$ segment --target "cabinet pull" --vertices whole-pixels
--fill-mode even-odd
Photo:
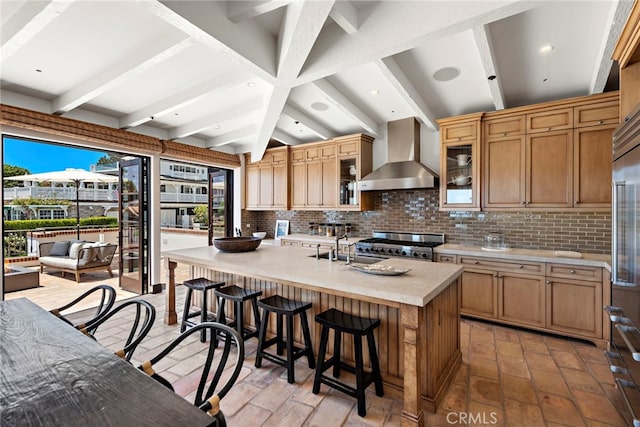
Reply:
[[[459,137],[455,139],[457,140],[455,141],[460,141],[461,139],[461,137]]]
[[[503,132],[503,136],[507,136],[509,134],[505,132],[504,134]]]
[[[547,130],[545,131],[549,131],[553,128],[549,127],[545,129]]]
[[[546,280],[545,284],[546,283],[548,285],[552,284],[551,283],[551,281],[550,280]]]
[[[570,269],[571,274],[575,274],[576,272],[576,271],[572,269],[571,271]]]
[[[604,123],[603,120],[599,120],[598,123],[599,124],[603,124]]]
[[[525,201],[521,201],[521,204],[524,205],[527,203]]]
[[[519,265],[519,268],[522,269],[525,267],[523,265]]]
[[[477,264],[475,265],[479,264],[479,261],[474,261],[474,264]]]
[[[575,200],[575,204],[580,204],[580,201],[579,200]]]
[[[616,385],[622,393],[623,399],[627,408],[633,419],[632,426],[637,426],[640,422],[640,417],[636,416],[633,406],[627,395],[626,389],[630,389],[632,390],[636,388],[635,384],[633,382],[619,378],[615,378]]]

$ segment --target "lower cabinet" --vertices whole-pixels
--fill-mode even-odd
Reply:
[[[503,261],[498,258],[438,254],[436,258],[438,262],[456,263],[465,265],[465,270],[461,277],[460,298],[460,310],[462,315],[495,321],[516,326],[527,327],[569,336],[588,339],[599,345],[604,345],[609,336],[606,320],[602,313],[603,301],[607,300],[607,288],[602,284],[608,280],[601,267],[577,266],[567,264],[520,262],[516,260]]]

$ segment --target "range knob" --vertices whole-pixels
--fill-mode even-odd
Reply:
[[[427,258],[427,254],[425,253],[423,253],[422,256],[423,258]]]
[[[418,257],[418,253],[415,253],[414,251],[413,255],[414,257]]]
[[[400,252],[397,248],[394,252],[395,254],[399,254]],[[403,253],[404,255],[404,250]]]
[[[367,252],[370,252],[370,248],[365,248],[366,253]]]

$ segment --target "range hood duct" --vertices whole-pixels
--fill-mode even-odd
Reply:
[[[362,191],[411,189],[420,188],[432,188],[438,184],[438,175],[420,163],[420,125],[414,117],[388,122],[388,162],[364,177],[359,181],[359,186]]]

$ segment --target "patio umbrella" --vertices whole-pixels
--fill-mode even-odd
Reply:
[[[81,169],[68,168],[62,171],[54,171],[35,174],[31,174],[7,177],[3,178],[6,180],[12,180],[38,182],[65,183],[72,183],[75,185],[76,193],[77,228],[77,238],[80,239],[80,222],[79,199],[79,187],[81,182],[109,183],[114,182],[118,182],[118,177],[109,175],[91,172]]]

